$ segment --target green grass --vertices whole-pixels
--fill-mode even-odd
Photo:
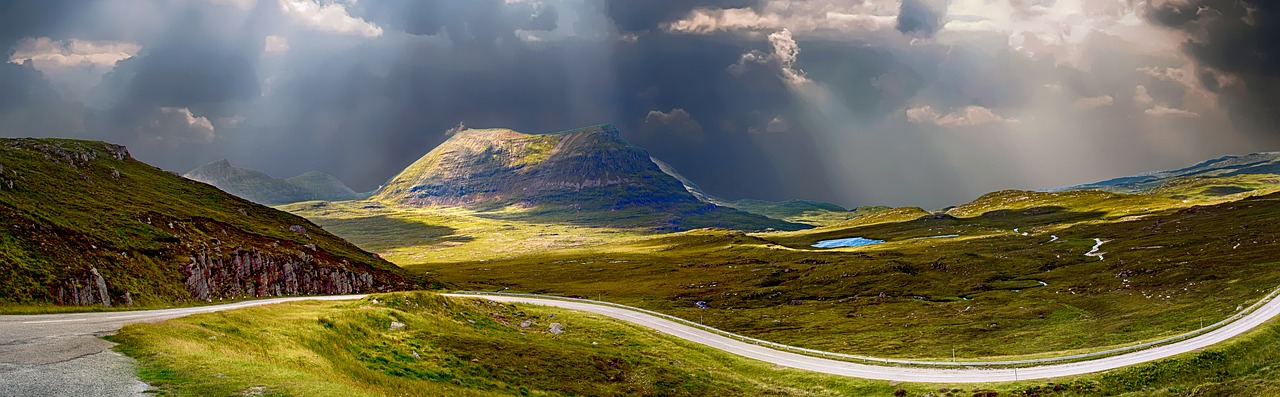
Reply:
[[[906,396],[968,396],[989,390],[1004,395],[1072,396],[1150,396],[1205,395],[1266,396],[1280,392],[1276,362],[1280,361],[1280,327],[1274,321],[1232,340],[1201,351],[1107,372],[1058,379],[989,384],[933,384],[903,383],[846,378],[779,367],[725,353],[602,316],[543,307],[441,297],[425,292],[373,296],[357,302],[297,302],[190,316],[161,323],[129,325],[112,338],[120,351],[140,361],[139,375],[164,395],[187,396],[261,394],[285,396],[480,395],[603,395],[695,395],[889,396],[899,389]],[[567,331],[559,336],[546,332],[551,322],[563,323]],[[407,325],[403,330],[389,330],[392,320]]]

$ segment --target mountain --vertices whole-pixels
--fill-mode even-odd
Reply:
[[[305,219],[235,197],[206,184],[189,180],[133,159],[123,146],[99,142],[59,139],[0,139],[0,297],[0,303],[90,305],[154,305],[263,296],[357,293],[414,288],[421,285],[400,268],[329,233]]]
[[[719,227],[749,229],[796,229],[804,226],[723,207],[701,201],[683,187],[679,180],[663,172],[646,151],[625,141],[615,127],[606,124],[549,134],[526,134],[507,129],[477,129],[461,131],[405,169],[374,194],[373,199],[398,206],[461,206],[481,210],[494,210],[511,207],[526,209],[528,213],[574,222],[620,226],[641,226],[678,230],[703,227]]]
[[[360,199],[368,195],[355,192],[333,176],[324,173],[312,171],[298,176],[286,179],[274,178],[258,170],[236,167],[224,159],[201,166],[185,174],[186,178],[210,184],[236,196],[265,205],[274,205],[316,200],[337,201]]]
[[[1101,190],[1117,193],[1136,193],[1149,191],[1160,187],[1177,179],[1198,177],[1203,178],[1214,178],[1264,174],[1280,174],[1280,152],[1261,152],[1245,155],[1230,155],[1204,161],[1182,169],[1149,172],[1092,183],[1058,188],[1051,191],[1076,190]]]

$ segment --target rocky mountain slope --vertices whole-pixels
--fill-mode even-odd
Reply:
[[[466,130],[458,133],[408,167],[373,195],[373,199],[400,206],[462,206],[484,210],[514,207],[566,221],[584,223],[604,223],[613,226],[648,226],[663,229],[685,229],[711,226],[750,229],[796,229],[802,226],[703,202],[686,190],[679,180],[663,172],[644,150],[626,142],[612,125],[599,125],[551,134],[527,134],[505,129]]]
[[[274,178],[260,171],[248,168],[235,167],[227,160],[220,160],[199,167],[185,174],[186,178],[210,184],[236,196],[264,205],[275,205],[314,200],[335,201],[350,200],[363,198],[368,195],[355,192],[333,176],[320,172],[308,172],[298,176],[286,179]]]
[[[354,293],[415,288],[423,283],[393,265],[325,231],[305,219],[240,199],[206,184],[188,180],[131,158],[124,147],[107,143],[59,139],[0,139],[0,260],[0,303],[87,305],[151,305],[265,296]]]
[[[1188,167],[1174,170],[1155,171],[1092,183],[1066,187],[1053,190],[1101,190],[1117,193],[1137,193],[1152,190],[1179,179],[1198,177],[1202,178],[1213,177],[1228,177],[1244,175],[1269,174],[1280,174],[1280,152],[1262,152],[1244,155],[1230,155],[1204,161]]]

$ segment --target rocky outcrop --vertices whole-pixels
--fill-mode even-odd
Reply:
[[[74,277],[64,281],[58,288],[57,303],[85,306],[100,304],[105,307],[111,307],[111,300],[106,281],[97,268],[93,267],[79,277]],[[133,301],[129,300],[127,304],[131,305]]]
[[[232,255],[228,258],[213,259],[206,252],[193,256],[190,263],[182,268],[185,278],[185,283],[193,298],[206,301],[221,299],[296,295],[365,293],[375,291],[375,278],[371,273],[350,271],[344,266],[334,268],[316,265],[310,256],[301,255],[297,258],[277,259],[255,251]]]

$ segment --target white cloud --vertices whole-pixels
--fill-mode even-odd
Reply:
[[[787,29],[782,30],[768,35],[768,39],[774,50],[773,56],[778,62],[784,77],[789,83],[796,84],[804,83],[809,81],[804,71],[794,67],[795,62],[797,61],[800,50],[799,46],[793,38],[791,32]]]
[[[1185,117],[1193,118],[1201,116],[1197,113],[1189,110],[1177,108],[1173,108],[1163,105],[1157,105],[1154,107],[1146,110],[1145,114],[1153,116]]]
[[[1016,119],[1004,117],[985,107],[973,105],[951,110],[948,114],[940,114],[929,106],[924,106],[909,108],[905,110],[908,120],[917,124],[930,124],[947,127],[965,127],[992,124],[1015,124],[1020,122]]]
[[[1109,106],[1114,103],[1114,97],[1107,95],[1101,95],[1103,96],[1098,96],[1078,99],[1073,105],[1076,109],[1083,110],[1089,110],[1107,106]]]
[[[893,29],[896,19],[898,5],[896,1],[833,0],[797,2],[786,0],[767,0],[757,8],[731,8],[721,9],[697,8],[682,18],[665,26],[668,31],[697,34],[737,30],[776,31],[784,28],[796,32],[813,32],[819,30],[830,30],[842,32],[876,31]]]
[[[20,64],[30,60],[37,69],[83,67],[91,67],[112,68],[120,61],[133,57],[141,50],[141,46],[135,43],[125,42],[79,40],[81,39],[54,40],[46,37],[23,39],[14,46],[8,62]]]
[[[761,51],[757,50],[752,50],[741,55],[737,63],[731,65],[727,68],[729,73],[735,76],[739,76],[743,74],[747,71],[751,64],[764,64],[770,62],[773,58],[772,56]]]
[[[1133,99],[1135,104],[1141,107],[1145,107],[1153,102],[1154,98],[1150,95],[1147,88],[1142,85],[1138,85],[1135,89],[1135,93]]]
[[[271,35],[265,37],[264,52],[272,54],[286,53],[289,49],[289,45],[288,40],[285,36]]]
[[[642,130],[651,131],[659,131],[677,134],[683,138],[701,138],[703,134],[702,126],[695,120],[691,116],[687,111],[681,108],[674,108],[666,113],[658,110],[652,110],[647,113],[644,122],[645,128]]]
[[[310,28],[318,30],[344,34],[355,34],[367,37],[377,37],[383,34],[382,28],[377,25],[350,15],[343,4],[335,3],[321,4],[311,0],[279,0],[281,11],[298,22]]]
[[[770,133],[784,133],[789,131],[789,125],[784,118],[780,115],[773,117],[766,126],[766,131]]]
[[[175,146],[181,143],[187,143],[208,144],[213,142],[216,135],[215,128],[208,118],[194,115],[188,108],[161,107],[153,114],[151,121],[137,128],[138,133],[152,140],[171,146]]]

